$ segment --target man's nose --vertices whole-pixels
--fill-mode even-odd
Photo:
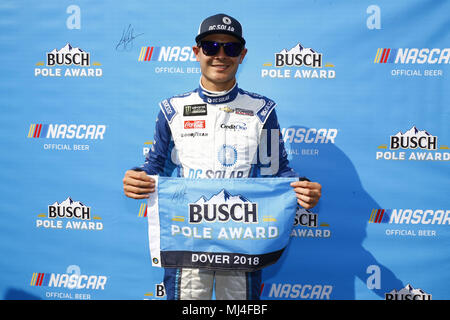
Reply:
[[[221,45],[217,54],[215,56],[219,58],[224,58],[228,56],[225,54],[224,47],[222,46]]]

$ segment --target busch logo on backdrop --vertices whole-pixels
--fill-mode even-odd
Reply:
[[[91,208],[86,206],[78,201],[74,201],[69,197],[61,203],[56,202],[48,206],[48,218],[54,219],[55,218],[74,218],[84,220],[91,220]]]
[[[318,68],[322,67],[322,54],[317,52],[310,48],[304,48],[300,43],[289,50],[284,49],[278,53],[275,53],[275,67],[294,66],[298,67],[305,66],[314,68]]]
[[[386,151],[376,151],[376,160],[392,160],[433,161],[450,161],[450,152],[444,152],[444,150],[449,150],[449,147],[445,145],[438,146],[438,137],[431,134],[425,130],[420,130],[414,126],[410,129],[403,133],[399,132],[389,137],[389,144],[383,144],[377,147],[380,149],[386,149]]]
[[[46,66],[69,66],[74,65],[84,67],[90,67],[90,53],[86,52],[79,48],[73,47],[68,43],[64,47],[59,50],[55,49],[50,52],[46,53]]]
[[[402,289],[398,291],[395,289],[388,293],[385,293],[385,299],[388,300],[432,300],[432,295],[427,293],[421,289],[415,289],[409,284]]]
[[[85,205],[79,201],[74,201],[69,197],[61,203],[55,202],[48,206],[48,214],[38,214],[39,219],[36,220],[36,228],[53,229],[80,230],[87,230],[94,231],[103,230],[103,223],[100,221],[102,217],[96,216],[91,216],[91,207]]]
[[[274,54],[274,63],[264,63],[262,67],[275,67],[269,69],[265,68],[261,70],[261,78],[286,78],[309,79],[331,79],[336,77],[336,72],[332,69],[328,70],[323,68],[334,68],[334,65],[330,63],[323,63],[323,54],[316,51],[311,48],[307,48],[299,43],[289,50],[284,49]],[[293,67],[297,69],[292,70]]]
[[[390,137],[390,150],[406,149],[416,149],[418,148],[428,150],[437,150],[437,137],[432,135],[424,130],[418,130],[414,125],[411,129],[404,133],[399,132],[395,135]]]
[[[80,48],[74,47],[68,42],[65,46],[58,50],[56,48],[51,51],[46,53],[45,59],[45,63],[42,61],[36,63],[35,73],[35,77],[101,77],[103,72],[99,62],[93,62],[91,65],[91,54]],[[68,67],[64,69],[59,67]],[[91,66],[95,66],[95,68],[91,68]]]

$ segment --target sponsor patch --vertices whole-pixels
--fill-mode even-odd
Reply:
[[[192,121],[184,121],[184,129],[204,129],[205,127],[205,120],[196,120]]]
[[[252,116],[254,115],[254,112],[252,110],[237,108],[236,107],[235,112],[236,114]]]
[[[207,115],[207,105],[205,104],[197,104],[193,105],[185,105],[184,107],[183,116],[200,116]]]

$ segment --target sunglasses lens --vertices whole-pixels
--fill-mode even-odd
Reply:
[[[204,54],[208,56],[212,56],[217,54],[219,52],[220,48],[220,47],[219,43],[211,41],[203,41],[200,43],[200,47],[202,48]]]
[[[224,50],[227,55],[231,57],[238,57],[242,50],[242,45],[239,43],[231,42],[229,43],[224,44]]]
[[[203,49],[202,50],[205,55],[210,56],[216,55],[219,51],[221,46],[223,46],[225,54],[231,57],[238,57],[242,50],[242,44],[235,42],[224,43],[220,43],[213,41],[201,41],[199,46]]]

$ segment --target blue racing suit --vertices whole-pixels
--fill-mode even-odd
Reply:
[[[298,177],[297,173],[292,170],[289,165],[275,110],[275,102],[263,96],[242,90],[236,85],[227,92],[209,92],[201,86],[193,91],[164,100],[160,104],[160,111],[157,117],[153,144],[143,165],[132,169],[144,171],[151,175],[171,176],[175,172],[178,177],[201,178],[238,178],[268,176]],[[164,283],[168,299],[211,299],[214,285],[216,299],[259,299],[261,284],[261,271],[252,272],[165,268]]]

